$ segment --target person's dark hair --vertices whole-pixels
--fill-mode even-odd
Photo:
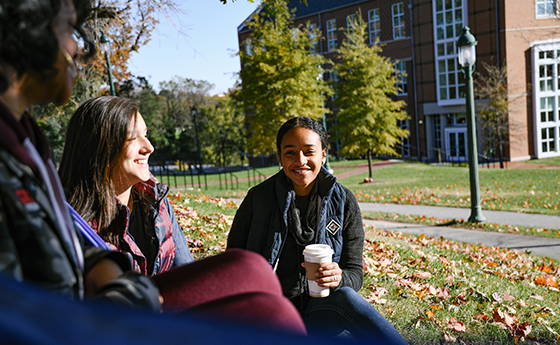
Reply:
[[[109,96],[103,96],[86,101],[80,106],[69,121],[65,145],[59,171],[60,176],[68,201],[85,220],[89,222],[96,221],[99,233],[103,239],[119,247],[119,234],[112,234],[108,228],[116,217],[117,209],[117,201],[112,177],[115,169],[121,163],[129,143],[130,130],[134,128],[139,108],[134,101],[124,98]]]
[[[328,135],[322,124],[315,120],[308,117],[297,117],[291,119],[287,121],[282,125],[278,131],[277,136],[276,145],[277,143],[277,151],[280,155],[281,151],[281,143],[284,136],[289,130],[296,128],[305,128],[311,130],[319,135],[321,142],[322,147],[321,150],[328,148]]]
[[[91,0],[0,0],[0,94],[10,86],[6,75],[1,66],[9,66],[14,69],[17,77],[21,77],[27,70],[34,70],[45,78],[52,73],[59,51],[59,43],[53,29],[53,23],[61,8],[62,1],[73,1],[77,16],[76,29],[84,40],[88,56],[92,56],[95,51],[95,44],[91,40],[87,30],[83,25],[87,16],[91,9]]]

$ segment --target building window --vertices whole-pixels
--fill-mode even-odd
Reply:
[[[441,120],[439,115],[438,115],[433,118],[434,130],[434,147],[437,149],[441,149],[441,124]]]
[[[246,39],[245,42],[245,51],[247,55],[248,56],[252,56],[252,40],[250,39]]]
[[[346,17],[346,23],[348,32],[351,33],[354,31],[355,24],[357,23],[357,14],[351,14]],[[350,43],[350,40],[349,41]]]
[[[336,20],[334,19],[326,20],[327,32],[328,51],[332,51],[336,50],[337,46],[337,39]]]
[[[405,137],[401,138],[401,143],[402,147],[401,148],[401,152],[400,152],[403,157],[410,157],[410,140],[409,135]],[[409,130],[409,119],[405,120],[399,121],[399,125],[401,129]]]
[[[407,93],[407,79],[406,66],[406,62],[402,61],[399,61],[395,63],[395,75],[396,79],[397,95],[406,95]]]
[[[464,77],[457,60],[457,53],[456,42],[462,31],[463,23],[467,21],[464,17],[464,0],[433,0],[435,22],[434,23],[435,46],[438,100],[438,104],[445,105],[459,104],[464,102],[465,88]]]
[[[346,21],[347,29],[353,29],[354,25],[354,22],[357,21],[357,15],[355,14],[351,14],[346,17]]]
[[[332,71],[331,73],[327,72],[327,74],[332,82],[330,83],[333,85],[339,82],[339,78],[336,72]],[[338,98],[338,94],[336,90],[336,88],[334,88],[334,92],[332,96],[331,95],[331,100],[334,101]]]
[[[370,44],[374,44],[380,41],[380,33],[381,29],[380,24],[380,20],[379,9],[373,9],[368,12],[368,18],[369,36]]]
[[[559,146],[560,106],[560,82],[558,81],[560,72],[560,41],[554,42],[544,42],[538,43],[533,46],[533,60],[535,63],[535,71],[533,75],[534,110],[535,118],[534,122],[535,126],[535,145],[537,158],[543,158],[556,156],[560,156]]]
[[[393,33],[393,39],[398,39],[406,37],[405,32],[404,6],[403,3],[392,4],[392,11]]]
[[[537,16],[552,16],[556,15],[556,1],[558,0],[536,0],[536,12]]]
[[[552,91],[553,89],[553,69],[554,65],[550,64],[546,64],[548,65],[540,65],[539,68],[539,79],[540,91]]]
[[[317,33],[318,33],[317,29],[317,25],[315,23],[311,23],[309,26],[309,38],[311,42],[310,51],[311,55],[319,52],[319,45],[318,47],[319,42]]]
[[[556,97],[541,97],[540,100],[540,122],[543,123],[549,122],[553,122],[555,121],[554,116],[554,98]]]

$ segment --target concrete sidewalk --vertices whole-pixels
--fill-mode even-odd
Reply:
[[[424,234],[429,237],[441,237],[450,240],[468,243],[479,244],[504,248],[513,249],[555,259],[560,261],[560,239],[523,235],[519,235],[506,233],[488,232],[447,227],[432,226],[417,224],[390,222],[364,219],[364,225],[373,225],[377,228],[414,234],[419,235]]]
[[[394,231],[398,231],[420,235],[424,234],[430,237],[442,237],[449,240],[513,249],[560,260],[560,239],[535,236],[473,230],[439,226],[371,220],[364,219],[364,225],[373,225],[378,228]],[[366,203],[360,203],[361,211],[376,211],[393,213],[450,219],[469,219],[470,209],[410,205]],[[557,229],[560,224],[560,217],[554,216],[497,211],[482,211],[488,222],[502,224],[519,225]]]
[[[369,211],[391,213],[395,213],[405,215],[414,215],[439,218],[444,219],[462,219],[467,220],[471,213],[471,209],[461,208],[417,205],[384,204],[382,203],[359,203],[362,212]],[[513,212],[483,210],[482,213],[488,223],[498,224],[515,225],[529,227],[536,227],[550,229],[560,229],[560,217],[556,216]]]

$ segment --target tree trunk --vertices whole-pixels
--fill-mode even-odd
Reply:
[[[368,163],[368,167],[369,175],[370,180],[372,180],[372,165],[371,152],[369,149],[367,152]]]
[[[504,169],[504,165],[503,150],[503,143],[501,134],[499,132],[498,137],[498,143],[497,147],[499,159],[500,165],[500,169]]]

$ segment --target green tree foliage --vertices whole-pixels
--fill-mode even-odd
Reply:
[[[180,128],[187,126],[193,125],[191,113],[192,106],[200,107],[205,105],[205,101],[214,85],[204,80],[196,80],[175,76],[172,80],[160,83],[160,95],[166,98],[168,117],[172,118],[176,126]]]
[[[213,164],[217,166],[228,166],[241,164],[241,154],[245,149],[245,117],[241,109],[238,108],[230,95],[220,96],[222,97],[215,96],[207,101],[209,105],[205,107],[205,116],[204,121],[201,121],[201,149],[205,164]]]
[[[510,126],[508,112],[507,81],[507,70],[506,66],[499,67],[482,62],[482,64],[487,73],[483,74],[477,73],[477,78],[475,84],[476,93],[477,97],[488,101],[480,112],[479,119],[486,134],[484,142],[486,155],[491,155],[496,151],[499,158],[500,168],[504,168],[504,146],[509,145],[509,138]]]
[[[160,89],[159,96],[162,97],[164,104],[163,110],[166,129],[165,136],[167,140],[165,152],[166,157],[174,157],[186,161],[197,161],[197,154],[194,118],[192,114],[192,108],[194,105],[197,109],[197,116],[199,127],[199,136],[200,134],[200,124],[206,116],[205,106],[210,91],[215,85],[203,80],[195,80],[176,76],[170,81],[160,83]]]
[[[338,55],[341,61],[334,66],[335,73],[339,76],[339,81],[334,84],[337,96],[336,100],[339,109],[333,129],[341,143],[341,154],[359,156],[367,153],[369,159],[372,155],[399,155],[394,147],[405,137],[409,134],[408,130],[402,130],[397,122],[407,119],[406,112],[402,110],[406,104],[402,101],[394,101],[393,96],[397,94],[394,63],[388,58],[380,55],[382,48],[376,44],[369,47],[366,43],[366,24],[363,19],[359,11],[356,19],[350,28],[346,30],[346,38],[339,49]]]
[[[131,76],[128,70],[128,62],[132,54],[138,51],[139,47],[148,43],[152,32],[159,22],[157,17],[164,17],[169,20],[182,11],[178,8],[178,2],[174,0],[140,0],[135,2],[114,0],[96,1],[90,14],[86,19],[86,26],[90,35],[97,44],[99,49],[99,39],[104,31],[109,38],[112,52],[110,59],[118,95],[124,95],[120,92],[121,86],[125,86],[130,81]],[[58,108],[51,105],[34,107],[32,112],[49,139],[55,162],[63,149],[67,124],[79,104],[93,97],[108,93],[107,65],[104,56],[99,51],[92,58],[85,62],[80,59],[76,61],[78,72],[70,101]]]
[[[262,10],[247,23],[252,32],[251,49],[239,51],[243,67],[240,73],[242,86],[237,99],[241,101],[248,118],[250,134],[247,143],[249,152],[257,154],[275,152],[275,134],[283,122],[297,116],[306,116],[317,119],[321,118],[324,113],[328,111],[324,106],[326,95],[330,95],[332,91],[321,77],[324,71],[322,66],[329,61],[319,54],[310,54],[309,52],[314,43],[312,37],[321,37],[318,33],[310,35],[312,29],[308,26],[294,27],[293,22],[294,15],[290,13],[284,0],[268,0],[261,8]]]

